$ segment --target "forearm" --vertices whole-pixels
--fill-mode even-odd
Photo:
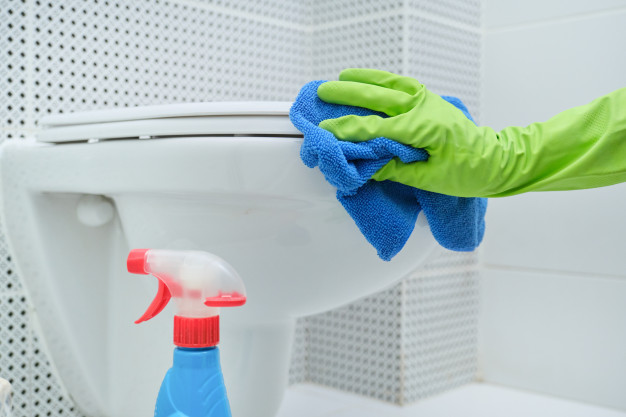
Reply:
[[[562,112],[545,122],[535,123],[523,128],[517,127],[506,128],[498,133],[498,139],[502,144],[505,151],[500,162],[503,182],[500,189],[505,190],[489,197],[498,197],[518,194],[529,191],[549,191],[582,189],[606,186],[626,181],[626,87],[599,98],[586,105],[573,108]]]

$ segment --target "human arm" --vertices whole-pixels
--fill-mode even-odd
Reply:
[[[488,127],[479,127],[466,118],[458,109],[427,89],[415,79],[377,70],[349,69],[341,73],[338,81],[323,83],[318,90],[318,97],[327,102],[363,107],[388,114],[387,118],[376,116],[349,116],[323,121],[319,126],[330,131],[340,140],[362,141],[380,137],[385,137],[416,148],[424,148],[430,155],[428,161],[405,164],[394,158],[371,178],[379,181],[390,180],[438,193],[466,197],[501,197],[532,191],[568,190],[599,187],[626,181],[626,87],[596,99],[589,104],[564,111],[544,122],[534,123],[525,127],[512,126],[498,131]]]

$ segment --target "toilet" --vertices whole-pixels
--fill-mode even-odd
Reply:
[[[201,250],[214,253],[232,265],[245,282],[249,302],[244,307],[222,310],[220,347],[224,376],[234,417],[272,417],[277,413],[286,385],[296,318],[332,309],[390,286],[422,264],[436,244],[422,216],[404,249],[390,262],[382,262],[335,197],[335,191],[318,171],[305,167],[298,156],[303,136],[289,123],[289,102],[212,102],[138,107],[47,116],[40,121],[42,129],[35,137],[4,142],[0,151],[1,216],[10,248],[34,310],[39,336],[68,394],[85,415],[103,417],[132,417],[152,415],[160,383],[172,360],[172,306],[148,323],[134,324],[156,294],[156,281],[127,273],[125,261],[130,248]]]

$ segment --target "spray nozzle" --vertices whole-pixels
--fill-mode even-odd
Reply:
[[[221,258],[206,252],[145,249],[133,249],[129,254],[127,261],[128,272],[139,274],[152,274],[160,281],[156,296],[146,311],[135,323],[140,323],[150,319],[160,313],[173,297],[177,303],[178,309],[176,320],[187,324],[192,323],[196,326],[201,319],[208,323],[219,315],[219,307],[231,307],[244,305],[246,301],[246,294],[243,282],[234,269]],[[194,332],[201,331],[193,327],[188,330]]]

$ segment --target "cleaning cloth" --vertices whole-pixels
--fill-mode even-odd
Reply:
[[[434,237],[441,246],[454,251],[472,251],[481,243],[484,233],[484,219],[487,203],[485,198],[461,198],[429,192],[391,181],[373,181],[370,177],[395,156],[405,163],[428,160],[428,154],[425,150],[413,148],[382,137],[358,143],[337,140],[332,133],[318,127],[320,121],[348,115],[366,116],[374,114],[383,117],[388,116],[364,108],[326,103],[317,97],[317,87],[325,81],[314,81],[304,85],[290,110],[290,118],[295,127],[305,135],[301,151],[301,158],[305,165],[312,168],[318,166],[328,182],[337,188],[337,199],[353,219],[368,242],[373,245],[381,259],[389,261],[401,250],[413,231],[418,214],[423,210]],[[454,105],[473,121],[467,109],[457,97],[441,96],[447,101]]]

